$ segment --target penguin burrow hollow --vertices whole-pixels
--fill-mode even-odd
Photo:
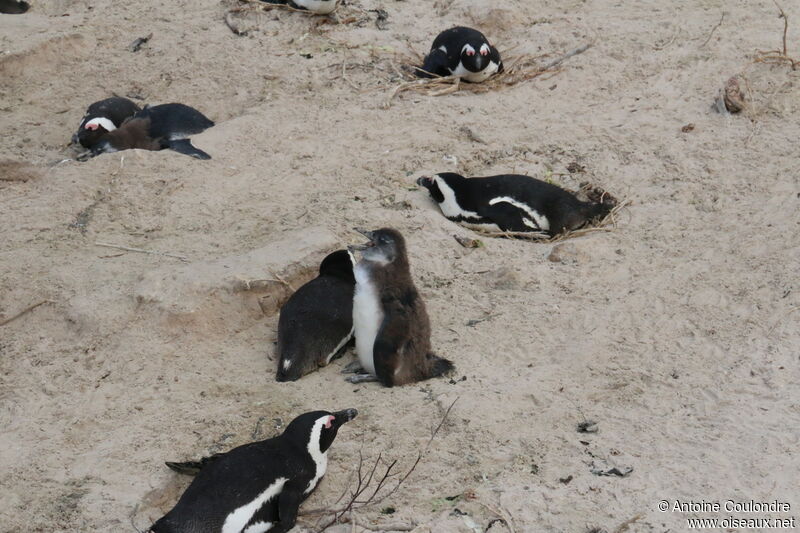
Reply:
[[[584,226],[593,219],[605,217],[615,206],[617,202],[610,197],[601,203],[581,201],[572,193],[552,184],[528,176],[512,174],[469,178],[453,173],[441,173],[430,177],[424,176],[417,179],[417,184],[426,187],[434,201],[438,203],[443,216],[468,228],[486,231],[541,232],[552,236]]]
[[[354,258],[348,250],[339,250],[326,256],[319,267],[319,275],[298,289],[281,308],[279,317],[277,350],[278,356],[277,381],[294,381],[320,367],[328,365],[332,359],[342,352],[353,336],[353,315],[352,311],[355,280],[353,272]]]
[[[503,71],[503,64],[499,52],[482,33],[474,29],[465,27],[454,27],[440,33],[434,41],[422,67],[417,69],[417,76],[427,78],[438,76],[454,76],[469,82],[483,82],[495,74]]]
[[[313,491],[325,473],[327,466],[327,454],[340,426],[358,416],[355,408],[336,412],[316,411],[303,414],[294,419],[280,436],[240,446],[226,453],[218,454],[195,462],[166,464],[180,473],[197,473],[196,477],[184,492],[173,509],[151,526],[149,533],[286,533],[294,527],[300,505]]]
[[[187,105],[175,103],[147,106],[123,123],[121,127],[109,132],[92,147],[92,154],[109,153],[127,149],[163,150],[168,149],[200,159],[211,159],[210,155],[192,145],[189,136],[200,133],[213,126],[214,122],[209,119],[199,111]]]
[[[351,246],[351,250],[361,252],[362,258],[355,266],[356,285],[353,306],[353,323],[360,372],[347,379],[353,383],[378,380],[387,387],[403,385],[446,374],[455,369],[451,362],[432,353],[430,341],[430,323],[425,306],[411,278],[405,240],[396,229],[385,228],[374,231],[357,230],[369,239],[366,244]]]

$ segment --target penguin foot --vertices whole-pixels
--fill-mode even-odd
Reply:
[[[374,375],[366,373],[359,373],[352,376],[347,377],[345,380],[350,383],[354,384],[370,382],[375,382],[379,381],[378,377]]]
[[[344,367],[341,371],[341,373],[346,374],[354,374],[365,373],[359,360],[356,359]]]
[[[177,140],[171,140],[166,142],[166,147],[179,153],[203,160],[211,159],[210,155],[192,145],[189,139],[181,139]]]

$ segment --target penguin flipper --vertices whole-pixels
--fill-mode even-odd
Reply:
[[[448,63],[448,58],[446,53],[439,49],[433,50],[426,56],[422,67],[416,67],[415,69],[417,77],[422,78],[433,78],[439,76],[447,76],[450,74],[447,67]]]
[[[166,149],[167,148],[182,154],[197,158],[197,159],[206,160],[211,159],[210,155],[192,145],[190,139],[179,139],[177,140],[167,140],[163,143]]]
[[[480,214],[484,217],[489,219],[497,225],[501,231],[524,232],[531,232],[542,231],[535,222],[530,219],[525,212],[513,205],[501,201],[482,210]]]
[[[181,474],[195,476],[206,466],[220,457],[225,454],[219,453],[221,454],[216,454],[202,458],[198,461],[178,462],[165,462],[165,465],[174,471]]]
[[[283,490],[278,496],[278,522],[270,529],[270,533],[288,533],[296,524],[299,507],[302,501],[302,496],[303,492],[302,488],[290,487],[285,486]]]

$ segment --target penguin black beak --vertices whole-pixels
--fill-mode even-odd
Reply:
[[[332,414],[335,418],[334,422],[338,427],[354,419],[358,415],[358,411],[353,408],[349,408]]]
[[[428,187],[432,184],[433,180],[433,178],[428,176],[421,176],[421,177],[417,179],[416,183],[421,186]]]
[[[348,250],[352,252],[357,251],[362,251],[374,246],[373,238],[374,232],[369,231],[359,228],[352,228],[356,231],[360,233],[369,239],[368,243],[360,245],[352,245],[348,246]]]

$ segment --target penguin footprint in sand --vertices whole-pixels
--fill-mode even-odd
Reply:
[[[283,306],[280,311],[277,348],[278,358],[277,381],[294,381],[320,367],[325,366],[346,346],[353,336],[352,306],[355,283],[353,268],[354,259],[347,250],[339,250],[328,255],[321,263],[318,276],[298,289]]]
[[[480,32],[474,29],[465,27],[454,27],[439,34],[434,41],[422,67],[417,69],[417,76],[427,78],[438,76],[454,76],[469,82],[483,82],[496,73],[503,71],[503,64],[498,50],[490,44],[487,38]]]
[[[522,175],[503,175],[469,178],[453,173],[442,173],[429,177],[420,177],[416,183],[427,188],[431,196],[438,204],[443,215],[450,220],[472,229],[488,231],[545,232],[551,237],[563,232],[580,228],[593,219],[603,217],[613,209],[617,202],[610,200],[600,203],[580,201],[574,194],[555,185]]]
[[[411,278],[405,240],[397,230],[386,228],[373,231],[357,230],[370,240],[364,245],[350,246],[351,250],[361,251],[362,258],[355,267],[356,288],[353,304],[353,321],[358,359],[362,372],[349,378],[349,382],[379,381],[389,387],[403,385],[443,375],[452,371],[454,367],[451,362],[432,353],[430,343],[430,323],[425,306]]]
[[[109,132],[92,147],[92,156],[129,149],[159,150],[168,149],[200,159],[211,159],[210,155],[192,145],[189,136],[200,133],[213,126],[214,122],[192,107],[177,103],[169,103],[145,108],[123,123],[121,127]]]
[[[295,526],[299,506],[316,487],[327,469],[327,452],[342,425],[358,416],[355,408],[336,412],[316,411],[300,415],[288,425],[282,435],[263,441],[243,445],[228,452],[190,463],[167,463],[172,469],[182,473],[198,472],[196,477],[185,491],[174,508],[151,527],[148,533],[252,533],[257,532],[286,533]]]

